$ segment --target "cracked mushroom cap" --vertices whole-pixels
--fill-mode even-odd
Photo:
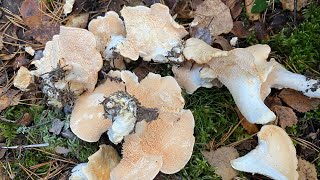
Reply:
[[[13,84],[14,86],[23,91],[28,91],[28,87],[32,82],[33,84],[33,77],[28,69],[22,66],[21,66],[17,73],[17,74],[14,79]]]
[[[119,17],[119,16],[116,12],[112,11],[107,11],[109,12],[106,12],[105,16],[99,16],[95,19],[91,20],[88,26],[88,30],[94,34],[97,41],[97,47],[100,52],[103,52],[108,45],[112,38],[112,36],[121,36],[125,37],[126,33],[123,22]]]
[[[253,150],[244,156],[231,161],[231,164],[234,169],[241,171],[261,174],[269,177],[273,179],[282,180],[297,180],[298,178],[297,166],[298,162],[296,155],[296,151],[294,146],[290,138],[285,131],[281,128],[277,126],[271,125],[266,125],[261,128],[258,134],[259,142],[258,146]]]
[[[102,58],[100,54],[96,49],[96,41],[94,35],[90,32],[84,29],[60,26],[60,34],[53,37],[53,40],[48,42],[45,49],[44,53],[44,57],[38,61],[33,62],[38,69],[32,72],[35,75],[40,76],[47,73],[52,71],[60,65],[62,67],[66,70],[66,74],[64,78],[70,85],[70,89],[78,94],[79,94],[85,90],[92,92],[94,90],[97,80],[98,76],[98,72],[102,66]]]
[[[195,61],[198,64],[204,64],[210,61],[214,57],[218,57],[225,56],[229,55],[227,51],[223,51],[219,49],[214,48],[209,45],[203,41],[199,39],[195,38],[189,38],[186,42],[185,49],[184,47],[183,54],[186,59]]]
[[[169,12],[169,8],[167,6],[157,3],[148,8],[144,6],[129,7],[125,7],[121,10],[121,14],[124,19],[127,35],[125,40],[123,43],[119,44],[117,48],[122,56],[129,58],[133,60],[137,60],[141,56],[145,61],[149,61],[153,60],[157,62],[167,62],[169,58],[173,61],[180,62],[183,60],[181,55],[181,39],[189,33],[184,29],[184,27],[175,22],[171,16]]]
[[[120,162],[111,172],[111,180],[131,180],[134,176],[134,179],[138,180],[142,180],[153,179],[157,175],[161,168],[163,163],[161,156],[156,155],[146,154],[142,149],[141,144],[141,140],[139,136],[135,134],[133,134],[125,137],[125,142],[123,145],[122,149],[123,158]]]
[[[110,173],[112,170],[114,168],[119,164],[120,160],[120,158],[116,150],[112,147],[108,145],[100,145],[100,149],[96,152],[90,156],[88,158],[89,161],[86,166],[82,168],[83,172],[88,179],[91,180],[105,180],[110,179]]]
[[[104,83],[100,85],[92,92],[87,92],[78,97],[75,103],[75,105],[71,115],[70,122],[71,131],[81,139],[88,142],[95,142],[99,140],[100,136],[110,128],[112,124],[112,121],[104,117],[105,112],[102,103],[106,97],[118,91],[124,91],[125,85],[121,83],[107,79]],[[120,72],[112,72],[108,74],[114,77],[118,77]]]

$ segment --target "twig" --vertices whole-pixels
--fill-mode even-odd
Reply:
[[[42,144],[27,145],[26,145],[8,146],[10,147],[4,146],[0,146],[0,149],[19,149],[32,148],[41,147],[45,147],[49,146],[49,143],[44,143]]]

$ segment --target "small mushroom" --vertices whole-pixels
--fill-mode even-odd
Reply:
[[[21,66],[17,73],[17,74],[14,79],[13,84],[16,87],[22,91],[26,91],[30,90],[28,88],[31,83],[33,83],[33,77],[28,69],[22,66]]]
[[[125,7],[121,10],[121,14],[124,19],[127,35],[123,43],[120,43],[117,48],[122,56],[129,58],[132,60],[137,60],[141,56],[145,61],[166,62],[170,61],[179,62],[183,61],[182,50],[182,38],[188,34],[184,27],[175,22],[171,16],[169,12],[169,8],[167,6],[157,3],[148,8],[144,6]]]
[[[75,0],[66,0],[64,5],[63,8],[64,15],[67,15],[72,12],[73,6],[75,2]]]
[[[272,125],[266,125],[261,128],[258,134],[259,142],[258,146],[253,150],[244,156],[231,161],[231,164],[234,169],[241,171],[261,174],[269,177],[273,179],[282,180],[297,180],[298,178],[297,166],[298,162],[296,155],[296,151],[294,146],[290,138],[287,134],[282,128]]]

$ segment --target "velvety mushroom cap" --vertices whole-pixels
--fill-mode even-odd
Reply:
[[[104,117],[104,108],[101,103],[107,97],[113,93],[125,89],[125,84],[121,83],[107,79],[104,83],[100,85],[91,93],[87,92],[78,97],[75,103],[75,105],[71,115],[70,122],[71,131],[81,139],[88,142],[94,142],[98,141],[101,135],[108,130],[112,123],[112,121]],[[114,77],[117,77],[117,75],[120,75],[119,72],[112,72]]]
[[[219,49],[214,48],[209,45],[203,41],[199,39],[195,38],[189,38],[186,42],[185,49],[184,47],[183,54],[186,59],[195,61],[198,64],[204,64],[210,61],[213,57],[218,57],[225,56],[229,55],[227,51],[223,51]]]
[[[120,161],[120,158],[118,154],[114,148],[110,146],[104,145],[100,145],[100,149],[95,153],[88,157],[89,161],[85,167],[83,168],[83,172],[89,180],[106,180],[110,179],[110,173],[114,167],[115,168],[119,163]]]
[[[127,33],[125,41],[118,46],[121,55],[136,61],[140,55],[146,61],[153,60],[159,62],[166,62],[170,56],[175,56],[180,53],[181,49],[179,47],[181,44],[181,40],[184,36],[188,34],[184,27],[176,23],[171,16],[169,12],[169,8],[167,6],[157,3],[148,8],[144,6],[125,7],[121,10],[121,14],[124,19],[125,26]],[[179,61],[180,56],[175,60]],[[173,55],[171,53],[172,51]]]
[[[14,79],[13,84],[14,86],[23,91],[27,91],[28,90],[28,86],[33,82],[33,77],[28,69],[22,66],[21,66],[18,71],[17,74]]]
[[[88,30],[94,34],[97,41],[97,47],[100,52],[103,52],[107,46],[110,41],[112,36],[125,36],[126,34],[123,22],[119,17],[119,16],[116,12],[112,11],[107,11],[104,17],[100,16],[99,16],[95,19],[91,20],[88,26]]]
[[[271,125],[266,125],[261,128],[258,134],[259,141],[259,145],[253,150],[244,156],[231,161],[232,167],[237,170],[246,172],[262,174],[274,179],[281,180],[298,180],[298,172],[296,171],[298,162],[296,155],[296,151],[294,146],[290,138],[285,131],[281,128],[277,126]]]
[[[123,158],[120,162],[111,172],[111,180],[131,180],[134,176],[134,179],[141,180],[153,179],[158,173],[161,168],[163,163],[162,161],[162,157],[157,155],[146,154],[142,149],[141,144],[141,140],[138,135],[134,134],[125,137],[125,142],[123,145]]]
[[[32,73],[36,75],[40,76],[53,70],[58,67],[59,64],[67,69],[65,77],[65,81],[70,82],[70,89],[78,94],[79,94],[84,90],[93,91],[97,81],[98,76],[98,72],[102,66],[102,58],[100,54],[96,49],[96,41],[94,35],[90,32],[84,29],[76,28],[66,27],[60,26],[60,34],[53,37],[53,40],[48,42],[44,52],[44,57],[40,60],[33,63],[37,66],[37,70]]]

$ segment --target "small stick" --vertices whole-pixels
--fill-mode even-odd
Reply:
[[[16,149],[20,148],[18,149],[30,148],[41,147],[45,147],[49,146],[49,143],[44,143],[42,144],[27,145],[26,145],[9,146],[9,147],[4,146],[0,146],[0,149]]]

